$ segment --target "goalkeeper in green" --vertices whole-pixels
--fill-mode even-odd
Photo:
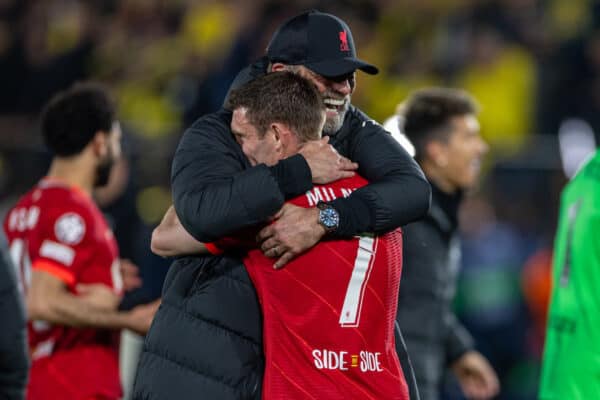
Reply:
[[[542,367],[539,398],[543,400],[583,400],[600,399],[600,149],[594,155],[566,187],[562,194],[559,224],[555,244],[553,267],[553,284]]]

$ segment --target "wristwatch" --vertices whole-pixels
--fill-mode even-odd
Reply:
[[[338,228],[340,219],[338,211],[330,205],[324,202],[320,201],[317,205],[319,212],[318,223],[324,227],[327,233],[333,232]]]

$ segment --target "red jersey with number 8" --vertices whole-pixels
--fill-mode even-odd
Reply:
[[[257,291],[264,315],[263,330],[266,364],[263,386],[263,399],[372,399],[409,399],[408,391],[395,349],[394,329],[402,259],[401,233],[399,229],[381,236],[362,236],[347,240],[323,241],[279,270],[273,270],[274,260],[264,256],[260,250],[251,250],[244,261]],[[353,191],[367,184],[363,178],[357,176],[325,185],[316,186],[304,195],[292,200],[293,204],[304,207],[313,207],[319,202],[347,196]]]
[[[75,286],[80,283],[103,283],[119,293],[122,288],[117,244],[100,211],[89,196],[81,190],[67,186],[58,181],[43,179],[9,211],[4,222],[4,229],[9,243],[11,257],[16,268],[21,291],[26,294],[30,282],[32,270],[42,270],[63,281],[70,292],[76,293]],[[77,328],[53,325],[40,320],[28,323],[30,353],[33,361],[27,398],[87,398],[98,395],[108,398],[119,398],[121,393],[118,371],[118,331],[90,328]]]

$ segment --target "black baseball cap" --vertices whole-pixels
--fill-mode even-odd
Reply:
[[[286,21],[274,34],[267,48],[267,57],[272,62],[279,62],[292,65],[303,65],[313,71],[325,77],[334,77],[346,75],[358,69],[373,75],[378,73],[378,69],[373,65],[357,58],[354,43],[351,32],[347,24],[336,16],[315,10],[311,10],[296,16]]]

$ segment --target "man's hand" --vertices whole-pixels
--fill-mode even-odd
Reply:
[[[123,284],[123,290],[128,291],[138,288],[142,286],[142,280],[139,274],[139,268],[131,261],[127,259],[120,259],[120,271],[122,276]]]
[[[275,221],[271,224],[260,231],[257,238],[263,252],[267,257],[278,258],[274,266],[275,269],[281,268],[295,257],[313,247],[325,234],[325,228],[318,223],[319,210],[316,208],[306,208],[300,207],[290,204],[285,204],[279,212],[274,217]]]
[[[112,311],[117,310],[121,300],[121,296],[116,294],[111,288],[104,284],[98,283],[92,284],[78,284],[76,287],[77,294],[80,299],[91,306],[99,310]]]
[[[471,350],[462,355],[459,359],[452,364],[452,369],[458,379],[460,385],[466,397],[470,399],[482,400],[489,399],[497,395],[500,389],[498,378],[492,367],[489,363],[479,352]]]
[[[304,157],[308,164],[311,171],[313,183],[320,184],[330,183],[339,179],[354,176],[354,171],[358,169],[358,164],[352,162],[348,159],[340,155],[332,146],[328,144],[329,138],[327,136],[317,141],[307,141],[301,148],[299,152]]]
[[[150,303],[139,305],[135,307],[129,311],[127,317],[128,319],[127,328],[141,335],[145,335],[150,328],[153,319],[161,303],[161,299],[158,299]]]

